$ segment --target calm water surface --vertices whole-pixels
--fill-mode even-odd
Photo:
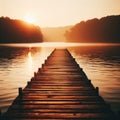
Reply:
[[[34,73],[34,71],[37,71],[38,69],[47,57],[58,45],[50,45],[48,46],[44,44],[43,46],[35,45],[34,46],[31,44],[29,44],[24,45],[12,45],[0,46],[0,109],[4,112],[6,111],[9,106],[16,97],[18,94],[18,90],[19,86],[24,88],[29,80],[30,80]],[[64,44],[61,45],[68,48],[68,49],[76,59],[76,60],[83,69],[87,75],[89,79],[91,79],[95,87],[99,86],[100,90],[100,94],[107,102],[111,104],[112,109],[115,111],[120,111],[120,46],[104,45],[97,46],[87,45],[82,46],[82,45],[73,46],[67,45],[62,45]]]

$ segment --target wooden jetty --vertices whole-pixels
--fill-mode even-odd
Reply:
[[[99,88],[97,87],[95,88],[82,69],[71,55],[67,49],[55,49],[47,59],[40,69],[38,69],[38,72],[34,73],[34,77],[31,80],[24,89],[20,88],[19,89],[19,94],[7,111],[2,117],[3,120],[114,120],[116,119],[114,113],[110,110],[110,105],[105,102],[103,98],[99,95]]]

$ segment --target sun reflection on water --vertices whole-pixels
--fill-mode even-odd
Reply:
[[[31,51],[29,51],[28,54],[28,69],[31,74],[33,70],[33,63]]]

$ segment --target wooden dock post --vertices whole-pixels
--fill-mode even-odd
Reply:
[[[117,118],[105,101],[103,100],[101,96],[99,96],[99,89],[97,86],[96,88],[92,85],[91,80],[89,80],[84,72],[77,63],[67,49],[55,49],[48,58],[42,66],[43,67],[38,69],[38,72],[34,72],[34,76],[24,89],[20,88],[19,89],[19,94],[13,102],[11,106],[10,106],[8,110],[2,117],[3,120],[117,120]]]
[[[35,71],[34,73],[34,77],[36,77],[37,73]]]
[[[19,88],[18,89],[19,96],[22,96],[22,88],[21,87]]]
[[[89,80],[89,81],[91,85],[91,80]]]
[[[28,80],[27,85],[30,89],[31,82],[29,81]]]
[[[99,94],[99,87],[96,87],[96,92],[98,96]]]

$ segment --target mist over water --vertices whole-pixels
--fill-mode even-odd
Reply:
[[[36,72],[40,66],[44,63],[44,61],[47,57],[54,49],[55,48],[61,45],[57,43],[52,45],[48,44],[50,45],[43,44],[39,46],[40,45],[32,44],[24,44],[8,45],[4,45],[0,46],[0,92],[0,109],[4,112],[6,111],[9,106],[16,97],[18,94],[18,88],[21,87],[25,87],[27,83],[28,80],[29,82],[34,73],[35,70]],[[63,44],[62,42],[61,46],[68,49],[85,72],[88,77],[92,82],[95,87],[99,87],[100,89],[100,95],[109,103],[110,103],[114,111],[119,111],[120,109],[120,56],[120,46],[110,45],[83,45]]]

